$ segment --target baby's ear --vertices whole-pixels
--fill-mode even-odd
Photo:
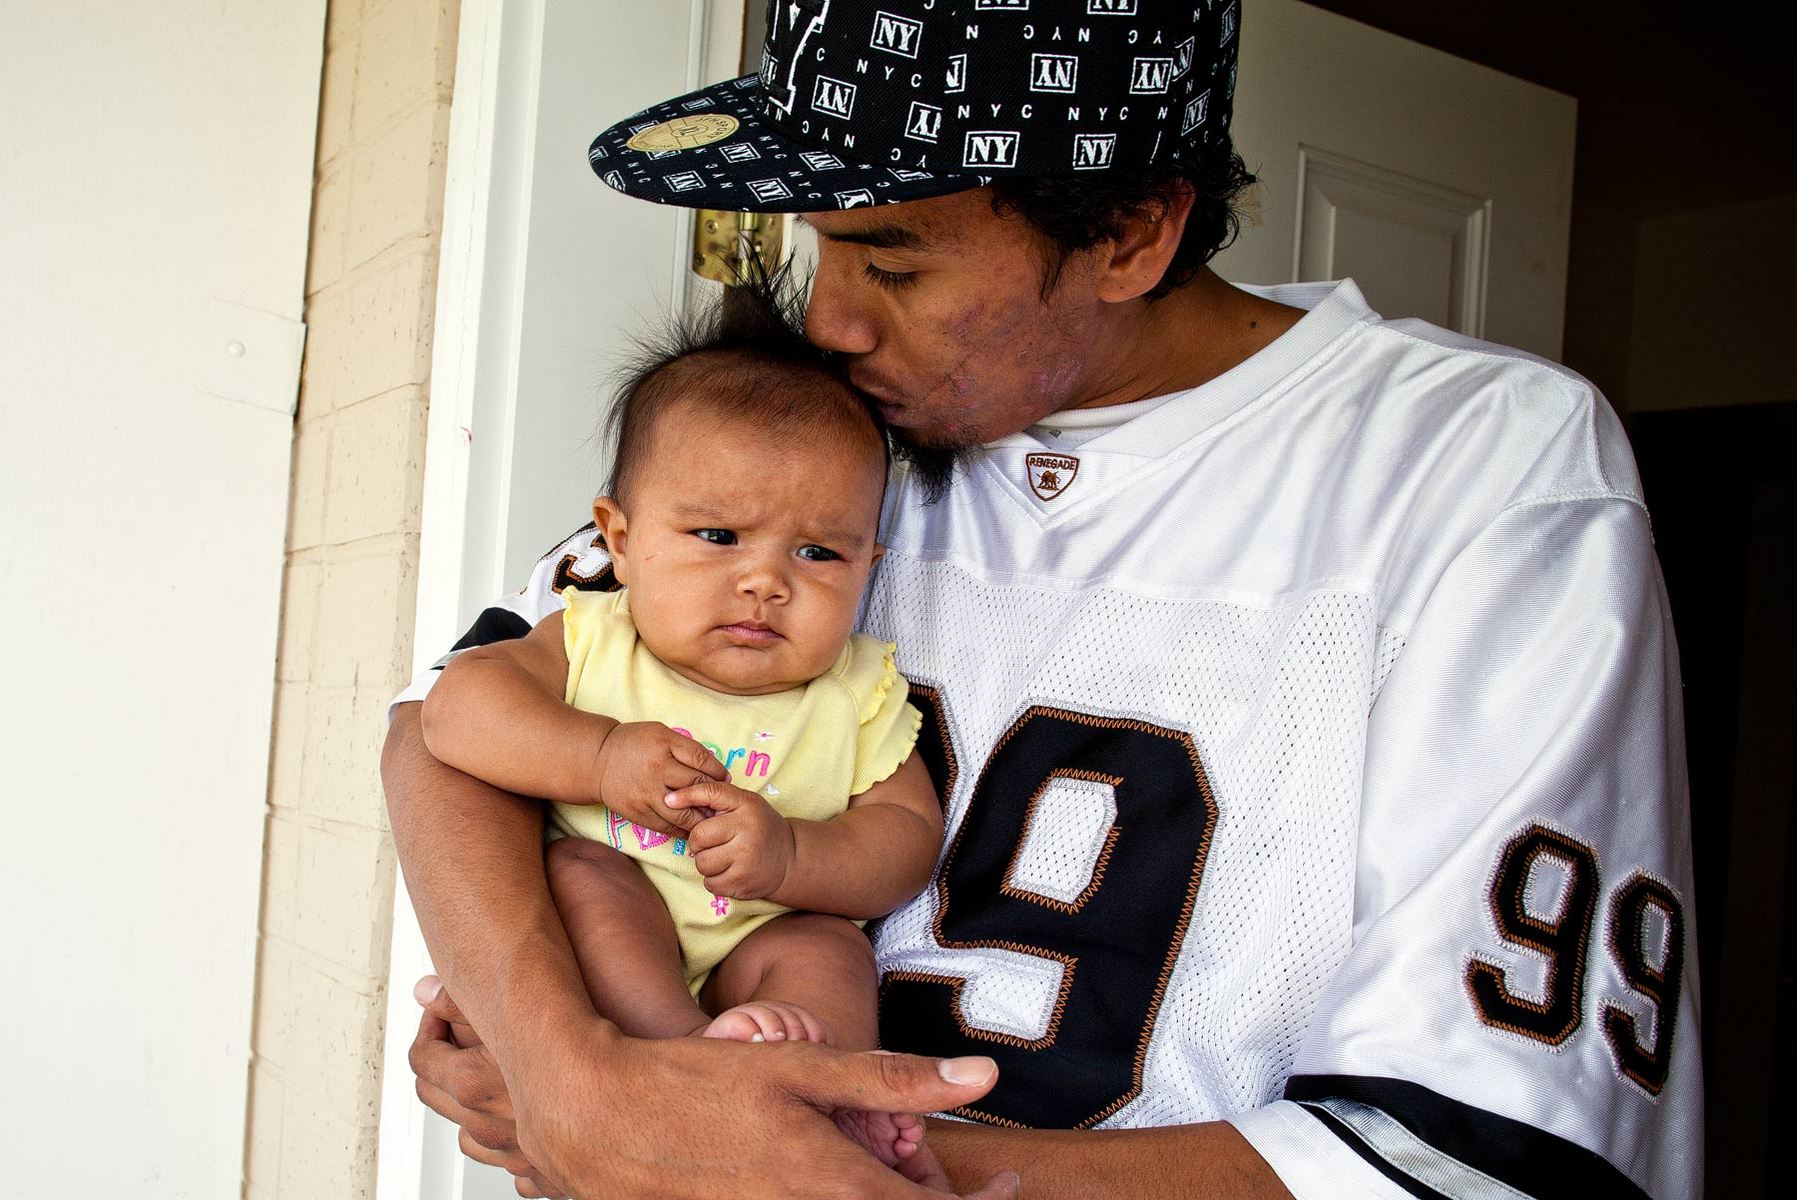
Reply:
[[[593,507],[594,523],[605,544],[612,561],[613,574],[622,584],[626,584],[628,545],[627,519],[621,507],[611,497],[601,496],[595,499]]]

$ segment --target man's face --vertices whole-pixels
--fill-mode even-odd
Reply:
[[[1107,368],[1101,349],[1102,308],[1094,293],[1088,256],[1072,256],[1046,300],[1041,291],[1047,245],[1021,217],[994,215],[988,189],[927,200],[806,216],[819,235],[820,259],[811,297],[806,331],[815,343],[845,355],[851,382],[877,399],[902,440],[943,450],[970,447],[1023,429],[1050,413],[1091,401],[1103,391]]]

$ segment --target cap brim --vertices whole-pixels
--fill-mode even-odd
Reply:
[[[633,197],[681,207],[758,212],[815,212],[917,200],[983,187],[990,177],[968,174],[937,174],[874,165],[824,146],[796,142],[761,119],[762,94],[755,75],[716,84],[641,111],[599,134],[590,147],[589,160],[596,174],[611,187]]]

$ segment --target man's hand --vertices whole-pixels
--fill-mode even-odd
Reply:
[[[747,900],[774,896],[784,883],[795,854],[794,833],[788,822],[761,795],[720,782],[706,781],[677,792],[666,801],[672,809],[711,813],[690,830],[687,846],[708,890],[718,896]]]
[[[828,1114],[840,1107],[901,1111],[936,1111],[977,1100],[997,1079],[990,1059],[933,1060],[900,1055],[844,1053],[809,1044],[756,1044],[693,1038],[646,1041],[621,1037],[607,1026],[572,1032],[565,1046],[540,1048],[534,1067],[514,1068],[529,1092],[514,1109],[504,1078],[436,980],[426,979],[417,988],[426,1010],[410,1055],[422,1101],[462,1127],[461,1146],[469,1156],[513,1172],[520,1195],[699,1200],[837,1197],[861,1200],[938,1200],[950,1187],[934,1158],[921,1151],[900,1173],[877,1162],[840,1132]],[[1018,1177],[1004,1171],[967,1200],[1016,1200]]]
[[[700,820],[703,814],[669,807],[663,802],[669,794],[698,783],[728,780],[728,774],[708,748],[658,722],[647,721],[618,724],[602,740],[595,756],[593,802],[600,802],[640,827],[674,837],[684,837]]]

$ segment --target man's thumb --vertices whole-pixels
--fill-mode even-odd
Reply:
[[[940,1111],[968,1103],[986,1094],[999,1079],[996,1061],[982,1056],[941,1059],[879,1052],[832,1056],[831,1069],[824,1073],[823,1087],[812,1098],[831,1105],[879,1111],[927,1112]]]
[[[443,986],[441,979],[434,975],[426,975],[419,980],[414,989],[414,998],[430,1013],[449,1023],[465,1023],[466,1019]]]

